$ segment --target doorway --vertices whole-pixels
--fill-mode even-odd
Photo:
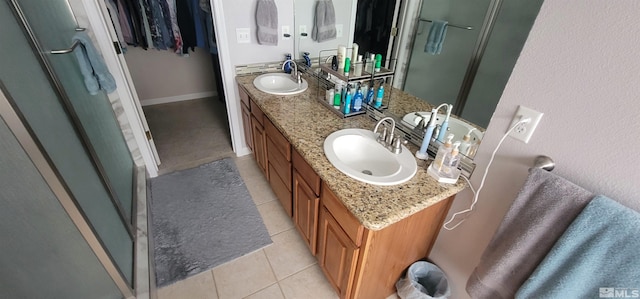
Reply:
[[[190,11],[198,10],[199,18],[190,14],[194,18],[187,20],[178,18],[178,31],[182,36],[182,51],[174,51],[178,43],[174,38],[168,39],[174,43],[170,47],[165,43],[158,45],[156,40],[151,41],[134,37],[122,39],[117,33],[130,24],[142,25],[154,21],[131,12],[124,22],[118,7],[114,8],[99,3],[102,15],[109,28],[112,40],[124,47],[120,62],[130,75],[130,84],[142,107],[140,113],[148,124],[159,159],[158,174],[189,168],[232,155],[231,138],[219,69],[219,65],[214,36],[208,36],[209,32],[205,18],[209,13],[198,5],[187,7]],[[175,29],[164,23],[170,31],[162,30],[152,33],[152,37],[169,32],[173,37],[177,36]],[[196,24],[201,27],[202,36],[198,35],[198,39],[187,33]],[[178,12],[184,5],[188,6],[192,3],[180,2],[174,9]],[[112,10],[119,10],[118,18],[112,18]]]

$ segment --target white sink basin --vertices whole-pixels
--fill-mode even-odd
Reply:
[[[324,152],[330,162],[339,170],[345,174],[357,180],[374,185],[396,185],[410,180],[415,174],[417,170],[417,166],[416,161],[409,149],[404,146],[401,154],[394,154],[377,142],[375,134],[371,130],[357,129],[344,129],[331,134],[325,139],[324,146]]]
[[[275,95],[293,95],[304,92],[308,87],[308,82],[303,78],[301,84],[299,84],[293,80],[290,74],[282,73],[268,73],[259,76],[254,79],[253,83],[256,88],[261,91],[267,93]]]
[[[468,133],[474,127],[467,123],[461,120],[457,119],[452,116],[449,120],[448,128],[447,130],[448,132],[445,137],[449,134],[454,134],[453,142],[457,141],[461,141],[464,135]],[[403,120],[404,124],[412,128],[419,124],[421,117],[413,113],[409,113],[404,116],[402,120]],[[475,129],[470,135],[472,144],[480,141],[483,137],[483,133]],[[436,123],[441,125],[447,115],[438,114],[436,119]],[[425,121],[428,122],[430,118],[430,112],[416,112],[426,117]]]

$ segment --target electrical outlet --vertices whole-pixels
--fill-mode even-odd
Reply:
[[[529,118],[532,120],[527,123],[522,123],[517,126],[513,129],[509,135],[514,138],[523,141],[524,143],[528,143],[532,135],[539,123],[543,115],[543,113],[534,110],[523,106],[519,106],[509,127],[510,128],[516,124],[523,119]]]
[[[238,43],[250,43],[250,28],[236,28],[237,42]]]
[[[299,31],[301,35],[300,38],[302,39],[306,39],[308,36],[307,28],[306,25],[300,25],[299,27]],[[303,35],[303,33],[305,34],[307,35]]]
[[[288,26],[282,26],[282,35],[283,35],[282,39],[285,40],[289,40],[291,36],[290,33],[290,27]]]
[[[335,25],[336,29],[336,37],[338,38],[343,36],[343,24],[337,24]]]

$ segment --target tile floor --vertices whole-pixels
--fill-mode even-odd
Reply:
[[[160,157],[163,162],[160,168],[160,174],[193,167],[226,157],[233,157],[239,171],[272,239],[272,244],[260,250],[158,290],[158,299],[189,299],[212,298],[226,299],[241,298],[278,299],[339,298],[319,268],[316,258],[310,252],[276,197],[252,156],[236,157],[231,148],[227,119],[224,104],[216,99],[210,98],[143,107],[155,140]],[[387,299],[398,297],[392,296]]]
[[[236,164],[273,240],[273,244],[255,252],[189,278],[158,290],[158,299],[166,299],[187,298],[191,299],[206,298],[218,298],[222,299],[233,298],[297,298],[339,298],[324,276],[318,265],[315,257],[311,255],[291,220],[280,205],[254,160],[252,156],[245,156],[235,159]]]

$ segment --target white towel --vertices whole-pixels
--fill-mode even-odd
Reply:
[[[264,45],[278,45],[278,16],[277,7],[274,0],[258,0],[256,12],[257,34],[257,39],[259,44]]]
[[[316,7],[315,23],[312,32],[312,39],[318,42],[322,42],[336,38],[335,15],[335,10],[333,4],[331,0],[318,0]]]

